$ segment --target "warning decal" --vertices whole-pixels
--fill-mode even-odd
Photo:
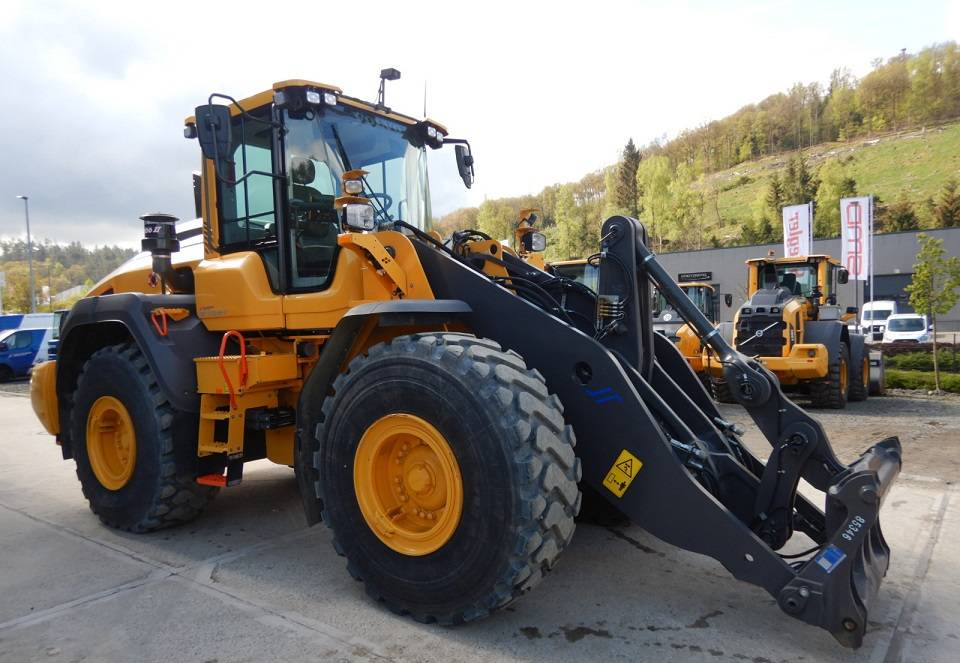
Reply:
[[[632,481],[643,466],[643,462],[624,448],[619,455],[603,480],[603,485],[615,495],[618,497],[622,497]]]

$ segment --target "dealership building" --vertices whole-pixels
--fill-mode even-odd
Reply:
[[[658,258],[673,278],[680,280],[699,280],[712,283],[721,295],[720,315],[722,321],[731,321],[736,311],[746,298],[746,259],[766,257],[771,250],[778,257],[783,256],[783,244],[771,244],[659,254]],[[917,236],[922,232],[929,236],[941,239],[947,256],[960,256],[960,228],[879,234],[874,236],[874,299],[895,300],[907,305],[906,287],[911,281],[919,245]],[[841,307],[854,306],[870,300],[869,282],[851,280],[848,284],[839,286],[838,302]],[[841,238],[813,240],[812,253],[839,257],[841,249]],[[960,331],[960,304],[946,315],[938,317],[938,331]],[[733,295],[733,305],[728,308],[723,305],[723,295],[728,293]]]

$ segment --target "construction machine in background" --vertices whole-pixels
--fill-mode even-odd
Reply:
[[[801,388],[809,394],[814,407],[843,408],[847,402],[865,400],[871,391],[871,360],[863,335],[852,331],[847,323],[856,316],[856,309],[841,312],[837,302],[838,286],[847,282],[847,273],[837,260],[825,255],[777,258],[772,256],[748,260],[748,298],[735,315],[733,323],[719,324],[718,330],[736,350],[756,359],[777,376],[780,383],[788,388]],[[722,363],[707,346],[701,359],[701,366],[711,377],[715,395],[721,402],[735,402]]]
[[[480,618],[527,593],[548,574],[572,539],[583,487],[588,487],[655,537],[717,560],[736,577],[765,589],[788,615],[827,630],[844,646],[860,646],[868,623],[868,608],[890,563],[878,516],[901,465],[898,439],[880,440],[850,465],[839,462],[821,425],[785,397],[773,372],[730,346],[648,251],[645,228],[634,219],[615,215],[602,224],[595,290],[538,268],[498,242],[475,232],[447,245],[432,234],[425,152],[453,145],[465,185],[473,182],[473,158],[467,141],[450,137],[442,125],[351,97],[332,85],[289,79],[242,101],[214,94],[186,120],[186,137],[198,140],[202,155],[200,232],[180,231],[169,214],[144,215],[144,252],[99,283],[63,320],[57,360],[37,367],[31,385],[34,410],[76,470],[89,507],[109,526],[140,533],[189,521],[216,495],[243,481],[245,463],[264,458],[294,468],[308,523],[326,522],[351,574],[364,582],[370,595],[416,620],[455,624]],[[651,286],[659,291],[722,363],[724,379],[773,449],[765,464],[744,446],[739,428],[724,419],[672,342],[652,330]],[[820,493],[821,508],[796,491],[801,477]]]

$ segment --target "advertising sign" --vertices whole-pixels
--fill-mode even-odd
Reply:
[[[805,256],[810,254],[812,242],[812,203],[784,207],[782,211],[783,217],[784,256],[788,257]]]
[[[854,198],[845,198],[840,201],[841,235],[841,263],[848,271],[850,280],[867,280],[870,273],[872,222],[872,210],[871,197],[858,197]]]

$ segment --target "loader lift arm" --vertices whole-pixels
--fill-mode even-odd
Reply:
[[[634,219],[614,216],[603,225],[596,331],[592,335],[512,292],[470,266],[426,244],[418,243],[417,251],[438,297],[463,299],[472,310],[463,319],[476,332],[520,353],[531,367],[538,369],[564,405],[565,417],[576,430],[584,480],[632,520],[663,541],[718,559],[734,576],[766,589],[790,615],[826,629],[844,646],[859,647],[866,627],[866,609],[888,567],[889,551],[879,530],[878,515],[882,500],[900,469],[899,444],[894,438],[875,445],[849,467],[834,457],[821,426],[783,396],[774,377],[750,360],[729,349],[656,262],[644,244],[644,228]],[[724,420],[680,354],[668,340],[655,338],[649,313],[651,280],[699,334],[725,357],[743,402],[774,450],[765,464],[740,443],[737,428]],[[815,542],[817,552],[799,562],[776,553],[796,528]],[[795,491],[801,476],[826,493],[826,514]],[[623,459],[630,459],[628,478],[614,470]]]

